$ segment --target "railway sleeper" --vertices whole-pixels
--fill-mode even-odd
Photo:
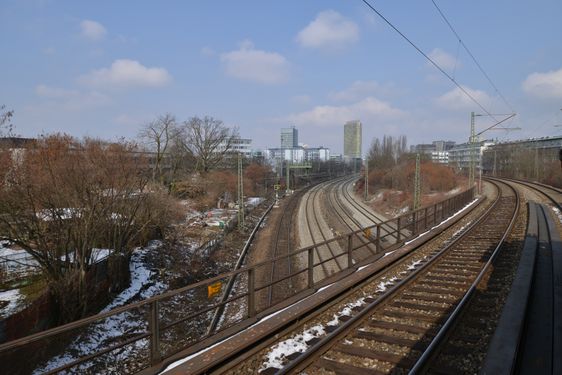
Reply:
[[[460,299],[453,296],[447,295],[435,294],[429,295],[423,294],[407,293],[402,295],[402,299],[403,298],[410,300],[418,300],[439,303],[455,303]]]
[[[369,326],[374,328],[391,329],[389,330],[403,331],[416,334],[426,334],[424,333],[436,334],[438,329],[422,327],[414,325],[391,322],[380,320],[376,320],[370,319],[368,322]]]
[[[372,348],[359,347],[354,345],[337,344],[333,350],[347,355],[373,359],[393,364],[399,364],[405,367],[411,367],[415,363],[415,359],[410,355],[400,355]]]
[[[437,323],[441,324],[444,320],[442,316],[433,316],[416,312],[406,311],[399,311],[390,310],[382,312],[382,315],[391,318],[406,320],[418,320],[430,323]]]
[[[324,369],[333,372],[337,374],[346,374],[369,375],[381,375],[386,373],[384,372],[367,368],[354,366],[349,364],[338,362],[331,359],[321,358],[314,362],[314,363],[311,367],[319,370]]]
[[[396,300],[390,305],[397,308],[408,308],[423,311],[429,311],[441,313],[446,313],[451,307],[449,303],[446,307],[435,305],[424,304],[407,301],[401,300]],[[442,303],[444,302],[439,302]]]

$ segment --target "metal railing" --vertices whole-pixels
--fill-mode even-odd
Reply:
[[[118,362],[127,368],[119,372],[136,372],[155,364],[208,337],[207,328],[216,309],[238,313],[233,319],[222,321],[218,329],[218,333],[246,320],[249,324],[257,319],[259,313],[273,310],[265,301],[268,288],[286,284],[290,281],[290,296],[312,291],[330,275],[319,280],[314,271],[323,264],[338,258],[346,259],[347,269],[358,266],[353,262],[355,252],[366,246],[375,246],[377,254],[397,248],[451,216],[474,199],[474,188],[440,202],[408,213],[382,223],[377,224],[255,264],[205,280],[132,304],[0,345],[0,360],[15,363],[13,359],[23,355],[31,363],[31,354],[52,357],[54,353],[43,350],[38,352],[35,348],[49,346],[52,342],[68,343],[79,334],[87,335],[93,325],[108,324],[115,330],[121,328],[122,332],[106,342],[103,349],[98,348],[72,360],[58,362],[58,367],[47,367],[47,372],[52,373],[67,369],[85,370],[102,370],[109,362],[113,365]],[[294,266],[291,273],[272,280],[268,277],[263,277],[271,268],[271,262],[286,261],[289,256]],[[335,241],[346,251],[315,263],[314,251],[318,248]],[[226,299],[219,293],[210,297],[210,287],[227,282],[230,278],[238,279],[238,285]],[[132,329],[126,325],[117,328],[110,320],[119,321],[137,321],[136,329]]]

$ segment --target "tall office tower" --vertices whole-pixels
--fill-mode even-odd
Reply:
[[[298,147],[298,130],[293,126],[292,126],[288,128],[282,128],[281,131],[281,148],[294,148]]]
[[[349,160],[354,159],[360,159],[362,155],[361,151],[362,137],[362,129],[361,122],[358,120],[346,122],[344,126],[344,158]]]

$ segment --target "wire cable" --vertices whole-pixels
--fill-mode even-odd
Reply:
[[[366,5],[375,13],[405,40],[423,56],[437,69],[459,88],[463,93],[483,111],[489,116],[496,121],[498,120],[461,85],[442,68],[432,59],[425,53],[404,34],[387,19],[366,0],[362,0],[365,5]]]
[[[473,61],[494,89],[498,95],[511,111],[511,112],[515,112],[512,106],[502,94],[486,72],[484,70],[480,64],[462,40],[461,38],[447,18],[434,0],[431,0],[433,4],[445,22],[451,30],[458,40],[459,42],[472,59]]]

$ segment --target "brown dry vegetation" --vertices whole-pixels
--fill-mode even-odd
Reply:
[[[415,157],[405,154],[401,159],[399,164],[388,169],[377,169],[369,171],[369,188],[371,195],[376,194],[378,198],[372,201],[375,208],[390,215],[396,214],[400,208],[412,205],[413,200],[415,169]],[[455,173],[454,169],[445,165],[432,163],[431,161],[423,161],[420,166],[421,174],[422,205],[432,204],[437,200],[444,198],[444,193],[449,191],[460,185],[463,179]],[[364,184],[360,182],[356,184],[358,193],[361,197],[364,193]]]
[[[0,150],[0,158],[4,166],[0,171],[0,239],[8,239],[29,253],[39,264],[48,283],[50,292],[57,302],[60,322],[71,321],[88,314],[99,301],[93,301],[91,290],[95,288],[87,274],[95,263],[93,248],[114,249],[109,261],[110,274],[119,289],[128,279],[128,261],[133,247],[160,234],[178,216],[178,206],[161,185],[151,184],[146,159],[142,154],[138,154],[134,145],[124,142],[108,143],[93,139],[78,140],[66,135],[53,135],[40,138],[26,150],[15,155],[10,149]]]
[[[226,169],[214,170],[204,174],[200,174],[193,177],[189,180],[177,182],[173,184],[172,191],[176,196],[183,198],[190,198],[193,203],[193,208],[203,211],[217,206],[220,199],[224,204],[237,201],[237,187],[238,179],[236,170]],[[272,172],[268,166],[257,163],[252,163],[244,167],[244,196],[250,196],[263,195],[266,188],[266,182],[270,177]]]

